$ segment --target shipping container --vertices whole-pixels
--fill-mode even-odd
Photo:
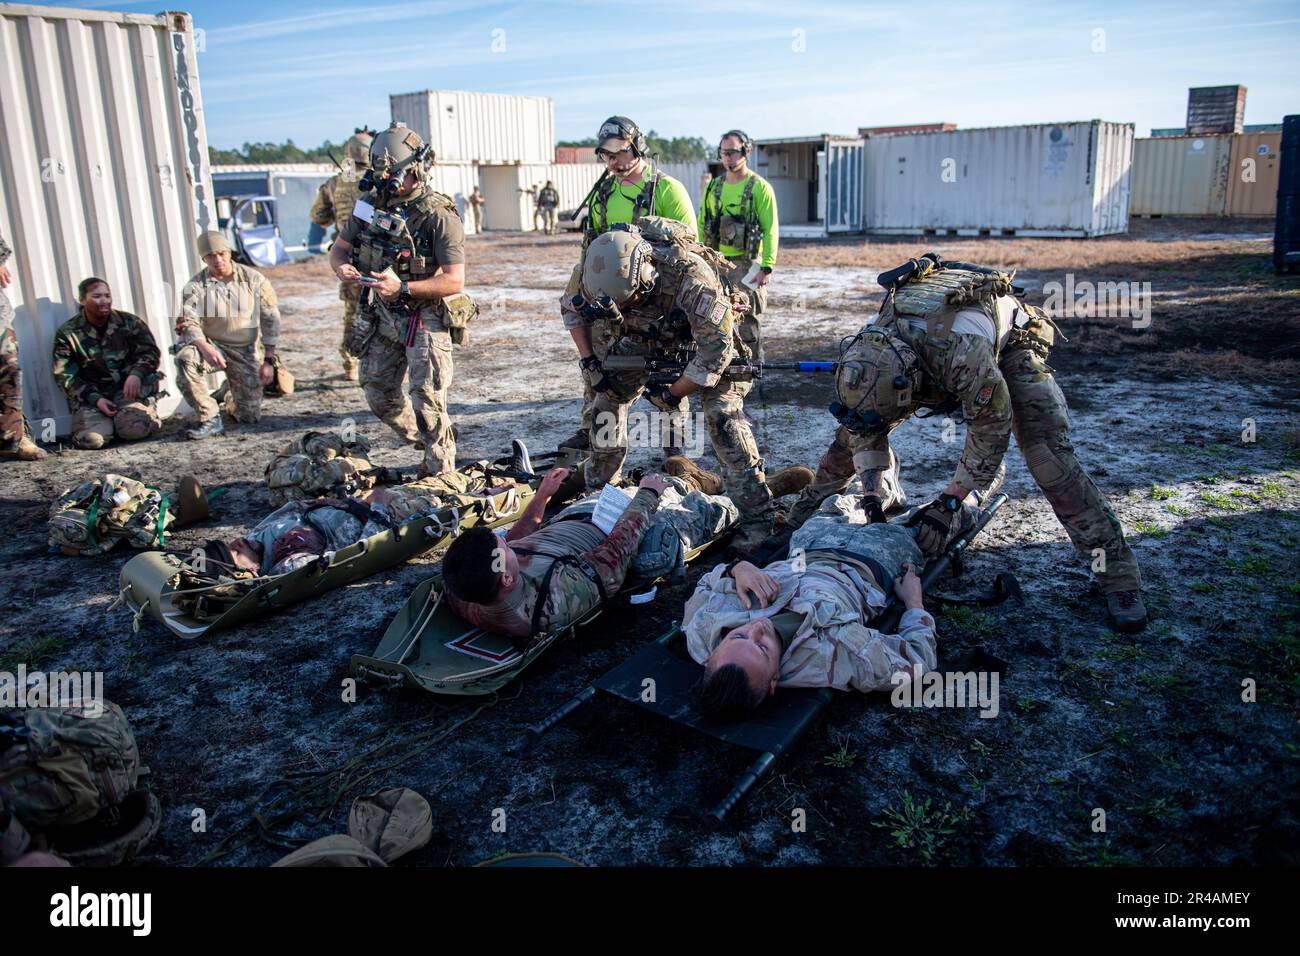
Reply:
[[[1129,207],[1129,181],[1133,150],[1133,125],[1094,120],[1082,122],[1003,127],[866,138],[865,224],[867,232],[933,235],[1091,237],[1126,232]]]
[[[76,284],[94,274],[110,282],[116,307],[145,319],[161,347],[169,394],[159,405],[165,415],[181,402],[169,349],[180,288],[200,266],[194,242],[200,232],[216,225],[192,20],[186,13],[143,15],[4,4],[0,10],[0,229],[15,251],[9,266],[14,281],[6,291],[14,306],[24,381],[24,407],[38,438],[49,436],[48,424],[66,434],[70,418],[66,401],[51,375],[52,344],[57,327],[77,312]]]
[[[554,163],[559,164],[590,164],[601,165],[599,160],[595,155],[593,146],[556,146]]]
[[[1271,217],[1276,213],[1281,163],[1281,132],[1245,133],[1232,137],[1231,162],[1227,206],[1227,215],[1237,217]]]
[[[455,201],[463,222],[465,235],[475,234],[474,222],[468,198],[479,181],[477,169],[472,163],[436,163],[431,171],[427,181],[432,188],[449,196]]]
[[[1227,208],[1233,136],[1228,135],[1209,135],[1139,139],[1135,141],[1133,157],[1131,215],[1147,217],[1176,216],[1223,216]]]
[[[311,225],[310,212],[321,185],[339,171],[333,164],[268,164],[264,165],[219,165],[212,168],[214,190],[218,196],[245,195],[269,195],[275,199],[275,220],[288,253],[292,256],[301,256],[308,252],[307,240]]]
[[[1186,129],[1188,135],[1231,134],[1242,132],[1247,87],[1237,85],[1194,88],[1189,89]]]
[[[939,123],[929,123],[891,126],[863,127],[858,127],[858,137],[864,137],[871,135],[899,135],[915,133],[949,131],[954,130],[958,127],[953,123],[943,122]]]
[[[553,105],[551,98],[500,94],[427,90],[390,96],[391,119],[404,123],[432,145],[438,161],[445,163],[553,163],[555,156]]]
[[[777,203],[781,236],[791,238],[819,238],[835,233],[861,232],[863,225],[863,139],[822,134],[816,136],[756,141],[753,168],[772,185]]]

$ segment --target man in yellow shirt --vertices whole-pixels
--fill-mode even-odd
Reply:
[[[773,189],[766,180],[749,169],[748,159],[753,149],[753,142],[744,131],[733,129],[722,135],[717,155],[723,166],[723,172],[709,183],[701,200],[698,230],[700,241],[721,253],[733,267],[727,277],[734,289],[748,295],[753,316],[760,314],[766,309],[767,287],[776,261],[779,241],[779,222],[777,205]],[[748,282],[742,282],[756,264],[758,269]]]

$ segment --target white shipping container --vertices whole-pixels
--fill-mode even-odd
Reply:
[[[470,207],[469,198],[478,180],[476,168],[470,163],[438,163],[432,169],[427,181],[432,188],[449,196],[455,201],[463,222],[465,234],[470,235],[475,233],[473,216]]]
[[[500,94],[427,90],[390,96],[391,119],[404,123],[432,145],[438,161],[448,163],[553,163],[555,146],[553,104],[551,98]]]
[[[181,403],[169,349],[180,288],[200,266],[194,242],[200,232],[216,225],[192,21],[187,14],[140,15],[18,5],[0,5],[0,228],[15,251],[9,267],[15,281],[6,290],[14,307],[24,381],[24,408],[39,439],[51,421],[64,434],[70,421],[66,399],[51,375],[52,343],[57,327],[77,312],[76,284],[94,274],[110,282],[116,307],[146,320],[161,349],[169,394],[159,405],[165,415]]]
[[[1230,171],[1232,135],[1215,135],[1164,137],[1134,140],[1131,213],[1136,216],[1224,216],[1226,211]]]
[[[1127,231],[1133,140],[1133,124],[1094,121],[867,137],[865,230],[874,233],[1088,237]]]
[[[824,134],[815,136],[756,141],[753,168],[771,184],[777,204],[781,236],[789,238],[822,238],[834,233],[859,232],[863,227],[864,148],[862,138]]]

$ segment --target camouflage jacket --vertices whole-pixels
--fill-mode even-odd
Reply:
[[[694,352],[682,374],[705,389],[717,385],[723,372],[736,355],[739,318],[717,272],[700,256],[673,243],[653,244],[653,257],[659,276],[652,293],[644,302],[623,311],[624,324],[599,319],[593,327],[593,343],[603,340],[605,353],[624,335],[648,344],[656,351],[670,351],[694,343]]]
[[[234,275],[229,281],[216,279],[205,266],[182,288],[181,315],[177,320],[176,329],[178,343],[185,345],[204,339],[228,345],[245,346],[254,344],[260,334],[264,346],[271,350],[277,345],[280,326],[278,300],[269,280],[259,272],[242,264],[233,263]]]
[[[777,686],[850,688],[865,692],[891,689],[894,673],[909,670],[916,676],[937,666],[935,622],[925,610],[908,610],[901,616],[899,634],[885,634],[864,624],[885,606],[885,596],[873,580],[868,580],[852,563],[812,551],[802,564],[797,558],[770,564],[764,570],[778,582],[779,595],[764,608],[745,609],[736,593],[734,580],[721,564],[701,578],[682,615],[688,651],[697,662],[704,663],[726,633],[751,620],[789,611],[801,618],[793,636],[784,644]]]
[[[101,397],[113,401],[120,393],[127,376],[136,375],[142,382],[141,396],[156,395],[161,355],[152,333],[142,320],[130,313],[114,310],[101,328],[94,327],[82,310],[60,326],[55,335],[53,350],[53,377],[67,395],[72,407],[93,406]]]
[[[559,522],[510,543],[518,558],[520,576],[512,592],[495,605],[471,604],[446,595],[449,604],[461,616],[481,629],[525,639],[534,635],[533,623],[536,619],[536,632],[543,635],[575,623],[601,603],[601,589],[583,567],[599,578],[606,597],[612,597],[621,587],[660,501],[654,490],[640,489],[609,534],[600,541],[601,531],[588,523],[595,546],[560,563],[551,575],[545,594],[541,585],[558,559],[569,557],[555,541],[579,522]],[[544,602],[540,611],[535,611],[539,601]]]
[[[360,195],[359,188],[359,178],[354,175],[347,176],[343,173],[338,173],[321,185],[310,211],[310,218],[312,222],[323,227],[334,226],[336,237],[348,221]]]

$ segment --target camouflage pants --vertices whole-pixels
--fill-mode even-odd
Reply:
[[[742,293],[748,298],[751,315],[759,315],[766,311],[767,305],[767,286],[756,289],[752,289],[740,282],[753,265],[754,260],[744,256],[728,259],[729,271],[723,276],[730,284],[734,291]]]
[[[892,594],[892,582],[909,562],[920,570],[926,563],[926,557],[914,540],[915,530],[897,522],[867,524],[855,501],[841,497],[826,501],[825,506],[794,533],[790,541],[791,556],[797,551],[838,550],[862,557],[871,566],[881,588],[888,597]]]
[[[7,311],[9,316],[0,314],[0,448],[9,448],[18,444],[26,434],[22,406],[21,374],[17,338],[11,322],[12,310],[5,295],[0,291],[0,313]]]
[[[74,443],[78,441],[78,436],[84,433],[94,433],[99,435],[107,442],[116,437],[129,441],[142,440],[160,430],[161,422],[156,406],[156,399],[152,397],[129,401],[120,393],[110,400],[118,409],[114,416],[105,415],[94,406],[86,405],[76,409],[70,426]]]
[[[476,468],[463,471],[449,471],[431,475],[410,483],[379,489],[371,494],[372,503],[383,505],[393,523],[400,523],[438,508],[471,504],[475,499],[483,497],[488,488],[501,483],[500,479],[493,481]]]
[[[347,340],[356,317],[359,300],[362,288],[359,283],[340,283],[339,290],[339,298],[344,303],[343,314],[343,332],[339,347],[339,352],[346,366],[354,366],[357,361],[357,357],[347,350],[344,344]]]
[[[552,234],[556,231],[557,215],[557,210],[553,207],[544,207],[541,212],[543,226],[546,234]]]
[[[792,508],[787,520],[789,527],[798,529],[815,513],[826,498],[843,493],[855,476],[855,452],[859,443],[852,432],[843,426],[838,426],[831,444],[820,460],[812,483],[803,490]],[[888,448],[889,464],[879,475],[876,489],[881,496],[885,508],[906,502],[899,480],[899,461],[892,448]]]
[[[770,522],[773,509],[771,494],[766,484],[762,461],[749,424],[744,415],[743,402],[753,383],[723,379],[714,387],[697,392],[709,437],[720,463],[727,494],[738,508],[743,524]],[[646,375],[640,372],[613,373],[614,393],[597,393],[592,404],[591,457],[586,476],[588,490],[595,490],[618,476],[627,452],[627,415],[629,407],[643,392]]]
[[[480,233],[483,231],[482,220],[482,210],[481,206],[471,204],[471,208],[473,216],[474,222],[475,233]]]
[[[239,346],[212,342],[226,360],[225,371],[229,402],[234,406],[231,413],[239,422],[254,423],[260,421],[263,390],[259,375],[264,358],[260,337],[253,345]],[[200,422],[205,422],[217,416],[220,410],[211,390],[209,376],[219,370],[205,361],[195,345],[183,347],[176,355],[177,382],[186,401],[197,413]]]
[[[372,338],[360,360],[359,379],[369,407],[405,441],[425,443],[424,470],[432,475],[455,470],[455,440],[447,408],[447,393],[453,377],[452,343],[447,331],[422,329],[417,331],[410,348],[377,335]],[[403,379],[409,375],[407,391],[403,392]]]

